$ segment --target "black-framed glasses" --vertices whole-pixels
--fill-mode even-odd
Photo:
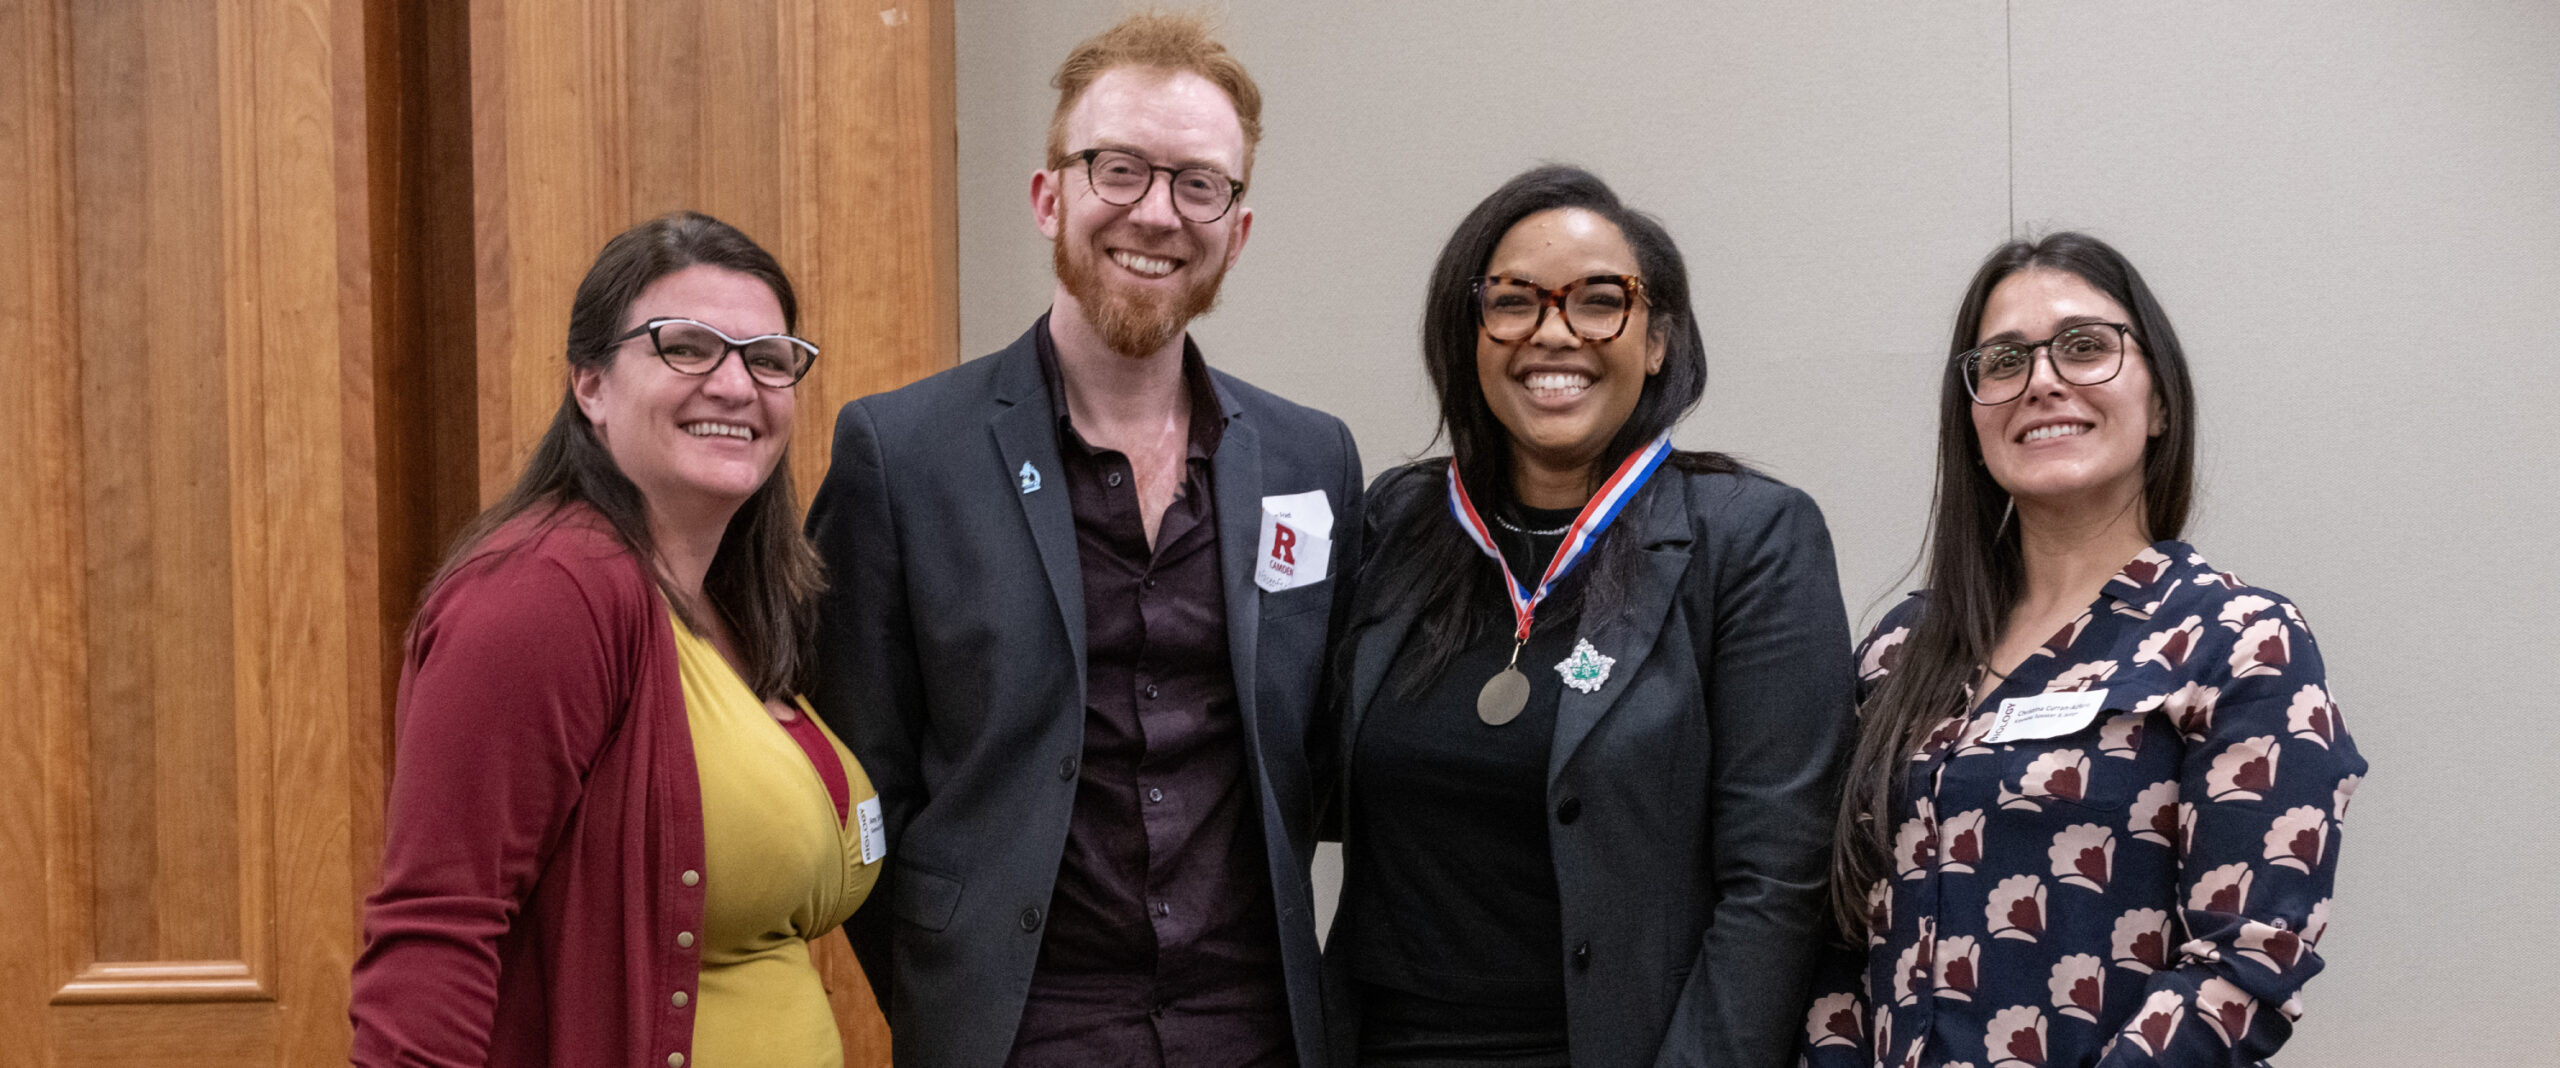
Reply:
[[[1156,173],[1168,175],[1172,201],[1178,215],[1190,222],[1204,224],[1221,219],[1241,196],[1246,184],[1214,168],[1199,166],[1176,168],[1157,165],[1135,153],[1116,149],[1091,148],[1067,155],[1054,165],[1061,168],[1078,161],[1085,163],[1090,190],[1102,201],[1113,206],[1128,206],[1141,202],[1153,187]]]
[[[656,355],[674,372],[702,377],[713,372],[732,350],[739,353],[742,365],[757,384],[769,388],[789,388],[801,380],[814,364],[819,350],[813,343],[785,334],[771,334],[743,339],[733,338],[716,328],[691,319],[667,317],[650,320],[614,340],[614,346],[645,335],[651,338]]]
[[[1642,280],[1634,276],[1605,274],[1586,277],[1551,290],[1521,279],[1505,276],[1483,276],[1474,282],[1480,322],[1488,337],[1499,342],[1518,342],[1533,336],[1541,326],[1550,307],[1560,308],[1568,332],[1585,341],[1609,342],[1624,331],[1633,307],[1646,299]]]
[[[2069,385],[2096,386],[2112,380],[2121,370],[2130,339],[2130,326],[2123,323],[2098,322],[2075,325],[2039,342],[1999,342],[1972,349],[1956,357],[1968,391],[1977,405],[2005,404],[2022,396],[2031,378],[2038,349],[2045,349],[2056,376]]]

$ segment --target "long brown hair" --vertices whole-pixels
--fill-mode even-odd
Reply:
[[[811,658],[816,596],[823,584],[820,562],[801,529],[787,448],[771,475],[732,517],[703,581],[703,600],[731,628],[743,676],[759,698],[767,699],[797,691]],[[665,599],[690,629],[701,630],[700,622],[658,566],[643,493],[622,473],[565,384],[562,402],[515,487],[467,526],[427,588],[428,596],[483,553],[491,536],[523,516],[548,525],[579,504],[601,516],[621,542],[644,563]],[[575,293],[565,355],[569,370],[609,368],[632,303],[652,281],[700,263],[748,274],[767,284],[780,304],[787,330],[796,329],[796,294],[774,257],[737,229],[703,213],[677,212],[641,223],[607,242]]]
[[[1860,707],[1860,736],[1846,777],[1844,802],[1839,810],[1831,892],[1835,918],[1853,943],[1863,943],[1867,887],[1892,868],[1889,823],[1902,773],[1927,731],[1962,710],[1965,688],[1977,665],[1988,662],[2009,612],[2022,594],[2024,577],[2018,525],[2006,521],[2010,497],[1977,460],[1982,454],[1971,417],[1972,402],[1955,357],[1976,347],[1985,307],[1994,287],[2013,274],[2032,268],[2064,271],[2081,279],[2129,311],[2133,337],[2149,365],[2166,427],[2145,446],[2142,493],[2149,533],[2155,540],[2181,537],[2192,499],[2196,404],[2186,361],[2172,325],[2135,268],[2116,250],[2093,236],[2066,230],[2034,241],[2013,241],[1991,252],[1975,275],[1960,306],[1941,383],[1936,483],[1927,549],[1925,599],[1895,668]]]

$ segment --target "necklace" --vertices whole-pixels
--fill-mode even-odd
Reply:
[[[1563,534],[1572,526],[1571,522],[1548,530],[1528,530],[1514,524],[1507,518],[1497,513],[1495,517],[1496,522],[1505,529],[1514,533],[1535,536],[1551,536]]]

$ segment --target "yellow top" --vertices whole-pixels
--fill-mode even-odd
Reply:
[[[678,622],[673,620],[680,673],[701,791],[705,852],[705,914],[691,1066],[777,1065],[841,1067],[842,1042],[807,944],[848,920],[877,881],[880,859],[864,864],[860,827],[863,802],[876,800],[876,792],[848,750],[814,717],[805,699],[794,698],[798,714],[817,727],[841,763],[852,794],[846,821],[836,820],[833,800],[809,755],[713,646]]]

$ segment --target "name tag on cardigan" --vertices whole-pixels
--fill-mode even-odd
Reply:
[[[2006,699],[2000,705],[1991,728],[1983,737],[1984,742],[1993,743],[2054,738],[2074,733],[2088,726],[2104,706],[2107,690],[2100,689]]]
[[[1327,574],[1333,517],[1324,490],[1263,498],[1255,583],[1266,591],[1276,592],[1321,582]]]
[[[859,802],[855,810],[863,865],[868,865],[879,861],[886,856],[886,839],[880,800],[876,796]]]

